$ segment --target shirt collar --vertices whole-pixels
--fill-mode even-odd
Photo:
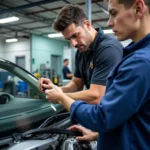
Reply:
[[[97,46],[99,42],[99,38],[104,34],[102,30],[103,29],[98,28],[100,29],[97,29],[98,32],[93,42],[91,49],[92,51],[96,50]]]
[[[132,42],[126,47],[125,46],[123,53],[124,53],[124,57],[125,56],[139,49],[141,49],[150,44],[150,34],[149,34],[144,37],[144,38],[137,42],[136,43]]]

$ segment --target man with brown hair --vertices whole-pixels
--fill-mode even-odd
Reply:
[[[106,92],[100,103],[97,105],[91,105],[86,103],[82,101],[75,101],[69,97],[58,88],[52,84],[51,85],[52,90],[45,90],[46,98],[50,101],[51,97],[55,97],[58,101],[61,104],[69,110],[70,110],[72,122],[79,123],[84,126],[94,131],[99,132],[98,146],[98,150],[150,150],[150,82],[149,75],[150,77],[150,10],[150,4],[149,0],[108,0],[108,8],[110,15],[109,19],[108,24],[113,30],[115,34],[119,40],[125,40],[130,38],[134,41],[130,44],[124,49],[124,53],[122,61],[112,70],[108,77],[106,89]],[[89,134],[93,136],[92,134],[88,132],[83,128],[79,128],[79,125],[72,128],[75,130],[79,130],[84,133],[84,137]],[[93,139],[89,135],[88,139]]]
[[[113,68],[122,58],[122,52],[123,46],[115,39],[108,35],[104,35],[101,29],[98,31],[93,28],[90,22],[87,18],[83,10],[79,6],[70,4],[64,7],[60,12],[54,22],[53,26],[55,30],[62,33],[65,39],[69,41],[73,47],[77,48],[77,52],[75,58],[75,67],[74,76],[69,84],[60,88],[70,97],[76,100],[81,99],[87,102],[92,104],[99,103],[100,99],[101,99],[105,92],[106,79],[109,73]],[[39,81],[39,87],[41,90],[45,89],[49,89],[50,80],[42,77]],[[86,86],[87,90],[83,90],[84,85]]]

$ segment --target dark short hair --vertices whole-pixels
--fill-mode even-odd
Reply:
[[[116,1],[120,4],[125,4],[123,5],[127,8],[130,8],[134,3],[136,0],[118,0]]]
[[[66,61],[70,61],[68,59],[64,59],[64,64]]]
[[[87,20],[87,16],[86,15],[82,8],[81,8],[77,5],[69,4],[62,8],[55,20],[54,19],[53,27],[56,31],[60,32],[64,31],[67,26],[73,23],[75,23],[77,25],[83,25],[85,19],[86,20]]]
[[[118,0],[116,1],[120,4],[125,4],[123,5],[127,8],[130,8],[134,3],[136,0]],[[149,10],[150,13],[150,0],[144,0],[144,1],[147,6]],[[105,0],[108,2],[110,0]]]
[[[126,5],[124,6],[128,8],[129,8],[133,5],[136,0],[117,0],[118,2],[118,3]],[[149,10],[150,13],[150,0],[144,0],[144,1],[147,6]]]

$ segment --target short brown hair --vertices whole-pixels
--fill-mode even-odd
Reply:
[[[123,5],[127,8],[130,8],[136,0],[118,0],[116,1],[120,4],[125,4]],[[144,0],[144,1],[147,6],[149,10],[150,13],[150,0]],[[106,0],[107,3],[109,0]]]
[[[122,4],[126,7],[131,7],[132,5],[135,1],[136,0],[115,0],[118,2],[116,3]],[[110,1],[108,0],[104,0],[108,3]]]
[[[124,4],[125,7],[129,8],[133,5],[136,0],[118,0],[116,1],[120,4]]]
[[[117,3],[124,4],[126,8],[130,8],[136,0],[116,0],[119,2]],[[149,10],[150,13],[150,0],[144,0],[144,1],[147,6]]]
[[[56,31],[60,32],[64,31],[67,26],[73,23],[75,23],[77,25],[82,25],[84,22],[84,20],[87,20],[87,17],[84,12],[83,9],[76,5],[69,4],[62,8],[57,17],[54,21],[53,26],[53,27]]]
[[[130,8],[134,3],[136,0],[117,0],[119,4],[125,4],[123,5],[127,8]],[[144,1],[147,6],[149,10],[150,13],[150,0],[144,0]]]
[[[64,63],[67,61],[69,61],[69,59],[64,59]]]

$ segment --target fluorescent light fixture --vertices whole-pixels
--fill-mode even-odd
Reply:
[[[13,22],[19,20],[19,18],[14,16],[12,17],[11,17],[0,19],[0,24],[11,22]]]
[[[17,42],[19,40],[15,38],[10,38],[12,39],[6,39],[6,42]]]
[[[51,38],[63,37],[64,36],[60,33],[55,33],[53,34],[48,34],[48,37]]]
[[[113,34],[114,33],[112,29],[107,29],[109,30],[104,30],[102,31],[106,34]]]

